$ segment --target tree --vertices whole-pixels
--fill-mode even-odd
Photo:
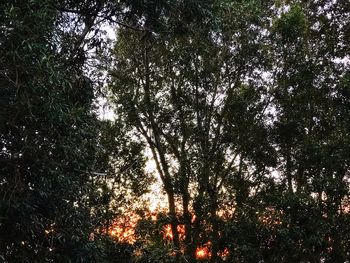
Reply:
[[[341,237],[339,230],[348,228],[340,222],[347,222],[348,215],[342,212],[342,203],[350,190],[347,185],[348,163],[347,129],[343,122],[348,115],[344,107],[348,98],[342,96],[342,80],[349,68],[336,62],[337,58],[342,58],[347,55],[345,35],[348,25],[344,24],[342,17],[350,13],[347,4],[324,1],[317,3],[303,3],[293,0],[289,5],[289,10],[281,14],[274,22],[271,33],[275,64],[273,100],[275,106],[276,116],[273,135],[280,162],[278,170],[282,179],[276,209],[282,211],[287,222],[277,233],[279,248],[273,257],[286,261],[302,261],[319,262],[323,258],[331,262],[346,261],[346,245],[348,237]]]
[[[220,262],[224,254],[226,262],[344,262],[349,260],[350,239],[349,232],[349,122],[349,43],[349,4],[345,1],[170,1],[117,1],[22,0],[0,2],[0,174],[0,259],[6,262],[116,262],[123,261],[196,262],[196,251],[204,246],[211,254],[205,261]],[[159,213],[155,222],[143,206],[138,212],[142,218],[137,227],[139,238],[135,244],[125,244],[110,232],[117,222],[116,217],[141,204],[136,201],[144,194],[154,178],[144,172],[146,150],[151,152],[168,202],[168,213]],[[95,101],[106,83],[115,109],[114,121],[98,120]],[[109,51],[101,28],[106,22],[116,27],[117,37],[114,47]],[[162,229],[170,224],[172,232],[172,244],[164,244]],[[144,255],[135,259],[132,252],[140,247]]]
[[[204,240],[212,240],[212,262],[218,261],[219,220],[217,213],[225,207],[225,196],[233,197],[238,209],[243,209],[245,199],[254,185],[254,181],[262,177],[268,166],[274,165],[273,148],[265,144],[260,146],[255,143],[267,137],[267,128],[263,121],[268,100],[262,79],[256,76],[256,72],[264,70],[265,64],[262,53],[258,53],[263,45],[263,36],[260,31],[266,22],[259,18],[260,7],[254,4],[228,4],[219,12],[212,15],[217,19],[215,23],[202,20],[205,24],[199,28],[196,22],[187,26],[187,32],[180,33],[176,31],[166,34],[153,34],[147,30],[148,21],[146,16],[145,30],[140,32],[124,29],[118,30],[118,38],[114,53],[115,58],[110,87],[115,96],[116,114],[124,119],[128,126],[134,127],[135,133],[142,135],[157,165],[157,169],[167,195],[176,252],[180,250],[180,243],[177,231],[177,224],[186,224],[186,257],[192,261],[195,257],[195,249]],[[158,23],[166,24],[167,18]],[[207,232],[208,225],[213,229]]]
[[[111,202],[114,208],[122,203],[115,198],[122,195],[111,186],[111,182],[120,187],[122,183],[115,178],[116,171],[127,177],[134,172],[133,176],[139,175],[143,162],[142,158],[132,165],[139,153],[135,144],[128,142],[127,146],[122,146],[122,138],[111,142],[105,142],[109,130],[119,130],[98,120],[94,103],[94,93],[95,85],[85,72],[87,56],[84,49],[87,43],[97,47],[100,39],[94,38],[95,44],[87,37],[96,24],[97,14],[104,9],[96,3],[92,6],[84,1],[47,1],[3,1],[0,5],[1,36],[0,49],[1,58],[0,89],[1,94],[0,105],[2,110],[0,116],[0,169],[1,173],[0,194],[1,198],[0,211],[0,258],[6,262],[87,262],[102,261],[105,255],[101,252],[100,234],[105,235],[106,216],[111,217]],[[145,181],[140,180],[135,189]],[[109,152],[113,145],[116,150]]]
[[[348,67],[346,63],[348,26],[344,19],[348,14],[348,4],[323,1],[319,3],[277,2],[271,7],[254,1],[245,4],[216,2],[208,9],[210,14],[199,23],[195,20],[182,27],[181,31],[174,30],[174,16],[157,17],[156,22],[171,30],[155,31],[152,17],[144,16],[144,29],[137,32],[124,29],[118,30],[118,38],[114,53],[115,58],[110,87],[115,96],[116,112],[135,130],[135,134],[141,134],[151,150],[168,199],[176,251],[181,247],[176,226],[183,223],[186,227],[185,256],[193,260],[195,248],[208,240],[212,242],[212,262],[218,261],[217,251],[224,248],[225,243],[232,242],[231,259],[239,258],[243,262],[254,262],[252,250],[260,260],[273,261],[345,261],[348,236],[337,238],[348,219],[343,206],[348,194],[348,140],[346,83]],[[216,215],[224,209],[232,211],[231,218],[224,220]],[[236,233],[237,238],[221,238],[229,233]],[[253,241],[254,230],[262,239]],[[247,235],[239,234],[243,228]]]

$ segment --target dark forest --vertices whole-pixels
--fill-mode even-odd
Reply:
[[[245,0],[1,0],[0,5],[0,262],[9,263],[55,262],[104,263],[171,263],[221,262],[244,263],[350,263],[350,1],[340,0]]]

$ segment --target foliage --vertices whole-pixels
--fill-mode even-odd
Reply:
[[[349,24],[350,8],[348,1],[232,1],[220,0],[190,1],[133,1],[37,0],[9,1],[0,2],[0,259],[5,262],[282,262],[345,262],[350,260],[349,212],[350,119]],[[155,175],[146,173],[147,152],[151,152],[159,179],[167,198],[168,211],[153,218],[140,200],[155,180]],[[137,239],[135,243],[123,243],[109,231],[130,210],[135,209],[141,218],[136,227]],[[115,112],[113,120],[100,120],[97,115],[99,98],[107,95]],[[107,24],[116,28],[117,37],[111,49],[103,28]],[[211,254],[201,259],[196,254],[197,249],[206,246]],[[172,238],[164,239],[164,226],[170,226]]]
[[[106,141],[108,132],[113,131],[115,137],[117,128],[99,121],[95,113],[94,98],[94,85],[84,72],[85,56],[80,55],[84,46],[80,44],[84,36],[69,30],[80,26],[74,24],[62,31],[63,8],[71,8],[69,3],[46,0],[48,1],[2,1],[0,5],[1,34],[0,51],[1,62],[0,89],[1,94],[0,105],[1,109],[0,118],[0,169],[1,173],[0,188],[0,258],[6,262],[100,262],[105,255],[100,250],[102,239],[96,237],[102,234],[106,225],[106,217],[112,217],[125,199],[117,201],[115,195],[121,197],[123,193],[114,193],[116,186],[110,187],[109,177],[113,179],[116,171],[125,176],[140,175],[142,168],[142,157],[137,164],[124,171],[118,166],[131,166],[132,162],[140,153],[135,143],[122,146],[122,135],[118,141]],[[137,196],[146,190],[140,190],[143,180],[135,180],[132,184]],[[81,10],[90,3],[76,2]],[[117,168],[109,159],[119,162]],[[114,210],[109,208],[113,200]],[[118,153],[119,157],[114,157],[112,153]],[[122,185],[120,180],[114,184]]]
[[[246,3],[221,1],[211,6],[212,17],[200,25],[195,21],[181,34],[163,33],[149,34],[146,27],[141,33],[120,28],[114,52],[115,59],[111,73],[112,79],[110,85],[118,112],[144,139],[152,151],[169,203],[169,213],[173,220],[173,231],[176,232],[176,225],[185,223],[187,236],[183,243],[174,234],[174,244],[176,248],[184,247],[187,260],[193,260],[194,247],[199,246],[204,239],[212,242],[212,262],[221,261],[215,254],[229,245],[229,260],[243,262],[269,261],[298,262],[318,262],[322,259],[343,262],[348,258],[346,251],[348,241],[337,229],[347,228],[337,223],[348,220],[348,212],[344,213],[342,206],[348,195],[348,126],[343,123],[348,117],[343,85],[348,67],[334,61],[347,56],[346,42],[347,26],[340,18],[350,14],[347,4],[325,1],[316,4],[291,1],[286,4],[267,5],[258,1],[250,1]],[[223,210],[233,211],[223,223],[217,215]],[[171,18],[168,14],[158,20],[171,29]],[[175,213],[174,207],[180,207],[181,213]],[[191,222],[191,215],[197,218]]]

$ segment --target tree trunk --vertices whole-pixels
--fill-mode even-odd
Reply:
[[[176,205],[174,195],[175,194],[171,191],[167,190],[166,192],[167,192],[169,207],[169,213],[171,220],[171,224],[170,222],[173,238],[173,242],[175,250],[175,254],[176,262],[179,262],[180,248],[180,242],[178,228],[177,230],[178,222],[176,212]]]
[[[196,262],[195,257],[195,252],[196,248],[193,242],[192,220],[192,217],[190,212],[189,211],[189,194],[187,193],[183,195],[183,213],[185,229],[185,239],[184,241],[185,245],[185,249],[184,254],[187,261],[187,262],[192,263]]]
[[[219,224],[218,219],[216,213],[218,208],[217,205],[216,196],[211,198],[215,199],[213,200],[212,201],[211,210],[211,214],[212,234],[212,241],[211,239],[212,247],[212,254],[210,262],[215,263],[221,262],[221,258],[218,256],[219,248]]]

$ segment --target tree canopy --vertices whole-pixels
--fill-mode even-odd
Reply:
[[[350,4],[345,1],[227,1],[223,0],[187,1],[116,1],[22,0],[0,2],[0,259],[5,262],[344,262],[350,261],[350,205],[349,201],[350,163]],[[166,198],[162,210],[151,211],[145,199],[155,194],[151,189],[158,183]],[[103,99],[114,113],[111,119],[104,119],[100,115]],[[108,39],[106,30],[114,30],[116,39]],[[145,169],[153,162],[156,170],[152,173]]]

